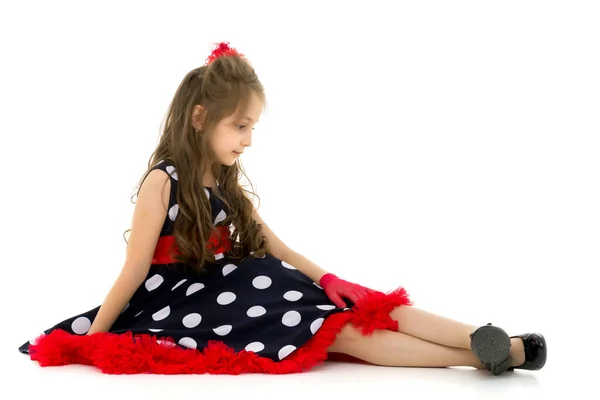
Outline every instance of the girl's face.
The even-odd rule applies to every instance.
[[[254,126],[258,121],[263,109],[263,104],[254,93],[246,115],[241,115],[237,112],[219,122],[209,136],[209,143],[216,157],[215,161],[228,166],[233,165],[241,153],[243,153],[252,143],[252,131]]]

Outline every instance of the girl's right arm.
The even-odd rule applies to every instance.
[[[120,274],[107,295],[95,318],[87,335],[95,333],[108,331],[140,285],[147,276],[162,227],[166,218],[170,192],[170,177],[163,171],[157,168],[149,173],[140,188],[132,219],[132,225],[126,252],[126,259]]]

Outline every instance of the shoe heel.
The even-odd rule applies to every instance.
[[[493,362],[484,363],[484,367],[494,375],[500,375],[505,372],[510,368],[512,361],[512,357],[508,356],[505,360],[499,363]]]

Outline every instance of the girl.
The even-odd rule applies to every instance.
[[[509,337],[505,331],[490,324],[478,327],[436,316],[413,307],[404,288],[384,293],[346,281],[324,270],[285,245],[265,223],[237,181],[242,171],[238,158],[251,144],[253,126],[257,123],[265,105],[265,92],[253,68],[244,56],[226,43],[220,43],[202,66],[189,72],[180,84],[171,103],[161,140],[151,157],[147,170],[140,181],[124,266],[101,306],[64,320],[18,349],[44,367],[77,363],[97,366],[104,373],[152,373],[161,374],[206,373],[238,374],[245,372],[281,374],[307,371],[336,354],[376,365],[426,367],[471,366],[497,375],[515,369],[540,370],[546,362],[546,344],[543,335],[535,333]]]

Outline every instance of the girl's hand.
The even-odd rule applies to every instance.
[[[321,277],[319,284],[325,292],[330,300],[340,308],[345,308],[346,305],[342,298],[343,297],[351,301],[355,304],[369,294],[376,291],[341,279],[335,275],[330,273],[327,273]]]

